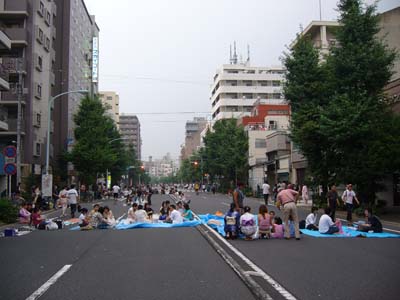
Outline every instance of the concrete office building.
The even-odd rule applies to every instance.
[[[208,121],[204,118],[200,117],[196,117],[191,121],[187,121],[185,127],[185,143],[181,149],[181,160],[184,160],[190,157],[193,153],[197,151],[201,144],[201,133],[205,128]]]
[[[95,17],[90,14],[83,0],[56,0],[57,6],[57,16],[56,25],[57,29],[56,50],[57,54],[55,64],[57,84],[55,90],[55,94],[71,91],[82,90],[87,90],[94,94],[98,93],[98,44],[99,28],[95,21]],[[50,151],[51,156],[54,160],[65,151],[70,151],[74,144],[74,131],[75,125],[73,119],[74,114],[77,112],[81,99],[83,95],[74,93],[66,95],[56,100],[54,106],[53,119],[55,122],[53,139],[54,151]],[[74,172],[72,164],[68,165],[68,174],[73,176]]]
[[[100,91],[99,93],[99,97],[103,104],[108,108],[107,112],[109,116],[113,119],[118,129],[119,127],[119,96],[116,92],[110,91]]]
[[[0,0],[0,16],[3,34],[10,39],[10,44],[6,43],[6,52],[2,52],[1,63],[2,73],[8,77],[9,89],[3,87],[0,96],[1,119],[7,124],[0,133],[0,148],[10,144],[17,140],[17,132],[18,100],[16,88],[18,80],[18,72],[22,75],[21,88],[21,143],[20,147],[21,153],[21,174],[27,177],[30,173],[41,174],[45,159],[45,147],[47,136],[48,109],[47,104],[54,91],[55,79],[54,69],[55,65],[55,22],[57,14],[57,8],[54,0]]]
[[[239,63],[237,59],[236,49],[231,57],[231,64],[225,64],[215,73],[211,92],[212,114],[212,120],[216,121],[220,119],[233,118],[237,118],[240,116],[249,116],[256,101],[260,100],[267,104],[280,104],[284,101],[282,95],[282,82],[284,78],[284,70],[280,67],[269,68],[265,67],[251,67],[249,57],[245,63]]]
[[[137,116],[132,114],[121,114],[119,117],[119,129],[122,137],[124,141],[125,146],[133,145],[137,155],[136,159],[141,160],[141,139],[140,124],[139,120]]]

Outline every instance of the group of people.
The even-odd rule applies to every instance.
[[[116,222],[115,218],[112,212],[108,206],[103,207],[98,204],[93,205],[93,209],[89,212],[87,208],[80,209],[79,224],[80,230],[102,229],[106,229],[115,226]]]
[[[131,206],[128,211],[126,220],[124,221],[128,224],[137,223],[142,223],[163,222],[176,224],[178,223],[182,223],[185,221],[192,221],[194,218],[193,212],[190,208],[188,203],[183,203],[182,201],[178,201],[175,206],[175,204],[171,204],[170,201],[163,201],[161,207],[159,210],[158,214],[154,212],[150,205],[146,202],[144,206],[135,202]]]
[[[267,205],[260,205],[257,217],[251,212],[251,208],[248,206],[244,206],[242,216],[236,208],[234,203],[231,203],[230,208],[224,217],[225,224],[224,229],[227,239],[235,239],[243,234],[246,240],[250,240],[254,239],[257,232],[258,231],[259,238],[284,238],[284,226],[281,218],[276,216],[274,211],[268,211]],[[291,222],[287,225],[293,228],[293,222]]]

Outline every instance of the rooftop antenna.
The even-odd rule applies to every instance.
[[[247,59],[246,63],[249,64],[250,64],[250,48],[248,44],[247,47]]]
[[[319,0],[319,7],[320,21],[322,21],[322,13],[321,4],[321,0]]]
[[[234,41],[234,47],[233,60],[233,64],[237,64],[238,62],[238,58],[236,50],[236,41]]]
[[[230,64],[232,64],[233,63],[232,58],[232,46],[230,43]]]

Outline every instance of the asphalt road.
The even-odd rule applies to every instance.
[[[347,239],[333,238],[315,238],[303,235],[301,241],[291,240],[265,240],[249,241],[237,240],[230,242],[239,250],[299,299],[400,299],[400,293],[400,239],[358,238]],[[197,196],[193,193],[189,193],[192,209],[199,213],[213,213],[218,210],[223,212],[227,211],[231,198],[226,195],[201,193]],[[262,199],[246,199],[245,205],[249,205],[256,214]],[[305,218],[308,208],[299,208],[300,218]],[[278,214],[281,215],[276,207],[268,206]],[[400,230],[400,228],[391,226],[396,230]]]
[[[153,229],[116,230],[70,231],[66,229],[59,231],[37,231],[21,237],[0,239],[0,299],[26,299],[65,265],[73,265],[39,299],[240,299],[254,299],[250,291],[195,228]],[[301,241],[271,240],[244,241],[237,240],[230,243],[298,299],[398,299],[400,291],[399,279],[400,271],[400,239],[319,239],[302,235]],[[198,194],[188,193],[192,209],[197,213],[214,213],[218,210],[225,213],[231,200],[227,195]],[[129,209],[120,202],[115,205],[110,200],[108,204],[117,218]],[[168,195],[153,195],[153,209],[158,210],[162,200],[170,199]],[[256,213],[261,200],[247,199],[246,203]],[[301,217],[305,217],[307,210],[300,210]],[[49,216],[55,216],[61,212],[57,211]],[[269,293],[277,300],[276,293]]]
[[[139,229],[122,231],[114,230],[72,231],[67,230],[55,231],[37,231],[21,237],[0,239],[0,299],[25,299],[29,296],[65,265],[73,265],[57,282],[48,289],[40,299],[188,299],[253,299],[252,294],[237,276],[222,260],[195,228],[175,228],[173,229]],[[117,217],[128,209],[119,203],[115,206],[111,201],[109,205]],[[159,208],[161,201],[160,196],[153,196],[154,208]],[[168,195],[162,196],[166,200]]]

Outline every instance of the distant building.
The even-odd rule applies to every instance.
[[[151,177],[161,178],[159,177],[167,177],[173,175],[175,175],[179,165],[178,162],[171,158],[171,156],[168,152],[165,156],[160,159],[157,159],[153,160],[152,156],[150,156],[148,161],[144,163],[145,169]]]
[[[211,88],[212,120],[215,121],[228,118],[237,118],[240,116],[250,115],[255,102],[259,100],[269,104],[280,104],[284,102],[282,95],[282,84],[285,72],[282,67],[251,67],[249,57],[245,63],[238,63],[236,49],[231,57],[231,64],[225,64],[218,70],[214,76],[213,84]]]
[[[93,95],[98,93],[98,52],[99,28],[95,21],[95,17],[90,14],[83,0],[55,0],[57,4],[57,16],[55,20],[57,31],[56,35],[57,37],[53,43],[57,54],[54,63],[56,87],[55,88],[55,94],[71,91],[84,90],[90,91]],[[71,151],[75,142],[74,132],[75,126],[73,119],[78,109],[83,94],[74,93],[65,95],[55,101],[53,114],[54,126],[53,142],[54,146],[54,153],[53,158],[57,159],[58,156],[65,151]],[[74,171],[73,166],[69,163],[68,170],[69,175],[74,175]],[[47,2],[43,0],[39,2]]]
[[[116,92],[110,91],[100,91],[99,93],[99,97],[103,104],[108,108],[107,112],[109,116],[113,119],[118,129],[119,127],[119,96]]]
[[[185,143],[182,147],[181,152],[181,160],[187,159],[197,151],[201,144],[201,133],[206,126],[207,120],[204,118],[195,117],[192,121],[187,121],[185,127]]]
[[[119,117],[119,128],[121,135],[124,140],[124,144],[127,146],[131,144],[134,148],[137,156],[136,159],[141,160],[141,133],[140,124],[139,120],[137,116],[132,114],[121,114]]]
[[[274,157],[267,155],[267,137],[275,132],[288,132],[290,115],[290,106],[287,104],[273,105],[275,104],[261,104],[257,101],[250,115],[238,119],[238,124],[243,125],[248,137],[248,142],[249,146],[248,153],[249,175],[249,184],[253,191],[257,191],[257,186],[261,187],[265,179],[271,185],[275,184],[277,180],[281,180],[287,176],[286,169],[277,168],[279,161],[287,157],[281,158],[281,152],[277,153]]]

